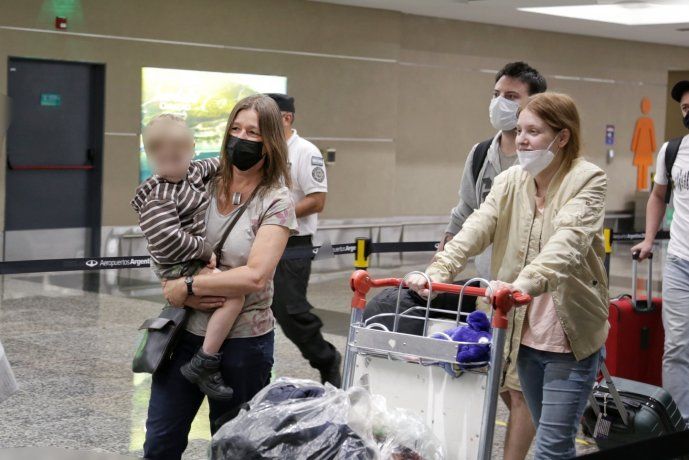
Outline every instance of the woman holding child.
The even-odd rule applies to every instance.
[[[214,247],[235,217],[239,216],[222,247],[221,255],[216,264],[223,270],[165,281],[164,293],[170,304],[180,307],[188,306],[194,309],[170,362],[153,376],[147,422],[144,454],[147,459],[179,459],[186,447],[191,424],[205,396],[199,387],[183,375],[181,368],[191,365],[204,366],[205,335],[212,332],[208,321],[214,311],[234,299],[244,299],[243,304],[217,354],[213,355],[217,362],[207,362],[219,369],[223,382],[234,391],[230,400],[209,398],[211,430],[215,433],[219,420],[233,414],[269,382],[273,360],[274,338],[274,321],[271,310],[273,291],[272,276],[290,235],[298,227],[288,187],[287,148],[282,131],[281,114],[274,100],[262,95],[254,95],[239,101],[230,115],[222,147],[219,171],[208,183],[209,202],[205,214],[205,242]]]

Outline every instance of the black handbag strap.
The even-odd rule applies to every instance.
[[[232,220],[228,225],[224,231],[221,237],[216,244],[214,251],[216,258],[216,264],[219,269],[220,263],[222,256],[222,250],[225,243],[228,237],[232,230],[243,214],[248,206],[256,195],[260,187],[259,184],[254,190],[248,199],[236,212]]]

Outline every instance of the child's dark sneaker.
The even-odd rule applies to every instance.
[[[207,354],[201,348],[193,357],[190,362],[182,366],[180,370],[183,376],[191,382],[198,385],[202,392],[206,394],[209,398],[219,400],[230,400],[233,396],[233,389],[225,384],[220,371],[221,357],[221,353],[216,353],[211,355]]]

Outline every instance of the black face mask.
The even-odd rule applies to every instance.
[[[686,116],[683,117],[683,123],[686,128],[689,129],[689,112],[687,112]]]
[[[226,147],[226,153],[229,163],[235,166],[241,171],[245,171],[251,168],[261,161],[262,157],[263,143],[259,142],[242,139],[232,136],[231,135]]]

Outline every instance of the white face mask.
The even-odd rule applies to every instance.
[[[550,149],[553,144],[560,134],[559,132],[546,149],[527,151],[516,150],[517,152],[519,163],[524,170],[534,177],[536,176],[550,165],[556,155]]]
[[[514,129],[517,124],[517,112],[520,106],[518,102],[512,101],[501,96],[492,98],[489,108],[489,115],[492,126],[496,129],[504,131],[509,131]]]

